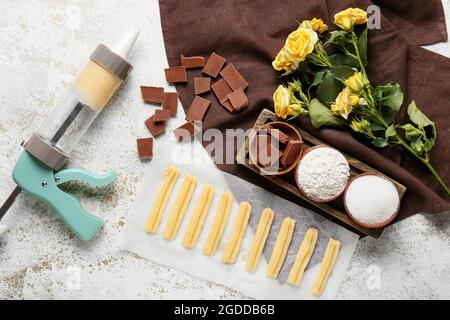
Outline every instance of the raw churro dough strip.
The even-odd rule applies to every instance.
[[[163,184],[158,193],[145,225],[145,231],[149,233],[154,234],[158,231],[162,216],[175,183],[178,178],[179,174],[179,169],[173,166],[169,166],[164,175],[164,179]]]
[[[184,179],[183,183],[179,191],[174,205],[173,206],[167,223],[163,234],[163,238],[167,240],[173,240],[177,235],[180,226],[185,214],[187,208],[191,200],[197,184],[197,178],[191,175],[187,175]]]
[[[200,199],[195,208],[192,216],[187,227],[187,229],[182,242],[183,247],[190,249],[194,248],[196,244],[200,234],[209,211],[214,194],[214,186],[207,184],[204,187],[200,196]]]
[[[291,241],[295,226],[296,222],[297,221],[293,219],[288,217],[284,219],[278,235],[273,249],[272,254],[267,267],[266,274],[269,277],[273,278],[277,278],[286,257],[289,246]]]
[[[301,283],[302,277],[314,251],[318,237],[318,229],[310,228],[306,233],[304,239],[301,244],[294,263],[290,271],[287,282],[290,284],[298,286]]]
[[[318,296],[322,295],[327,281],[336,262],[340,249],[340,241],[330,238],[324,256],[322,263],[321,263],[319,271],[312,286],[311,291],[314,295]]]
[[[213,221],[212,226],[209,232],[203,248],[203,253],[208,256],[212,256],[215,255],[218,245],[223,235],[225,228],[227,224],[231,208],[232,200],[233,198],[231,193],[227,192],[222,194],[220,198],[218,207],[216,215]]]
[[[255,272],[258,265],[264,248],[272,225],[274,217],[274,213],[272,209],[267,208],[263,210],[257,229],[249,251],[246,263],[246,270],[250,272]]]
[[[238,213],[235,219],[232,234],[230,239],[224,251],[222,258],[222,262],[227,264],[231,264],[235,262],[239,252],[241,246],[242,240],[245,234],[250,216],[252,208],[249,202],[242,202],[239,207]]]

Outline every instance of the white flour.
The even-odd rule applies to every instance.
[[[400,201],[397,189],[394,184],[390,181],[381,177],[373,175],[368,175],[364,176],[361,176],[352,181],[347,190],[345,197],[346,205],[349,212],[357,221],[366,224],[376,224],[386,222],[397,211]]]
[[[338,194],[343,191],[350,175],[350,170],[348,162],[340,152],[332,148],[326,147],[321,147],[308,152],[301,161],[297,173],[298,181],[303,191],[309,196],[317,198],[322,200],[326,200]]]

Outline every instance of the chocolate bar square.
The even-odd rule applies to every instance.
[[[151,160],[153,156],[153,138],[142,138],[137,140],[138,156],[141,161],[147,160]]]
[[[187,77],[186,68],[183,66],[178,66],[174,67],[168,68],[164,70],[165,72],[167,82],[172,83],[179,83],[188,82]]]
[[[248,87],[248,83],[239,72],[234,65],[234,64],[231,63],[225,67],[220,73],[223,78],[227,83],[232,90],[235,91],[239,89],[243,89],[244,90]]]
[[[145,124],[153,136],[154,137],[156,137],[164,133],[165,133],[165,122],[157,122],[154,120],[154,116],[151,116],[150,118],[145,121]]]
[[[203,68],[202,72],[212,77],[212,78],[216,78],[224,65],[226,61],[226,59],[222,57],[214,52],[213,52],[209,58],[204,68]]]
[[[141,91],[143,99],[145,102],[161,104],[163,100],[164,94],[164,88],[158,87],[153,87],[141,86]]]
[[[181,55],[181,65],[188,69],[203,67],[205,66],[205,58],[200,56],[196,56],[186,57],[183,55]]]
[[[210,85],[211,79],[208,77],[196,77],[195,76],[194,81],[195,94],[198,95],[209,92],[211,90],[211,86]]]
[[[195,97],[188,111],[186,118],[187,121],[202,121],[209,107],[211,102],[210,101],[199,96],[195,96]]]
[[[165,110],[169,110],[172,117],[175,117],[177,113],[178,103],[178,93],[174,92],[167,92],[163,94],[165,95],[164,96],[162,104],[162,108]]]

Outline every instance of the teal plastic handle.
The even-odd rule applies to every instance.
[[[95,185],[102,185],[116,176],[114,172],[106,176],[106,178],[93,175],[78,169],[67,169],[55,174],[53,170],[43,164],[25,151],[23,151],[13,171],[13,179],[20,188],[30,194],[47,203],[56,211],[71,230],[82,240],[91,240],[98,232],[105,223],[102,219],[86,212],[76,198],[58,188],[59,183],[66,182],[75,179],[87,180]],[[55,178],[59,178],[59,182],[55,182]],[[57,175],[62,172],[62,175]]]
[[[113,171],[105,175],[98,175],[85,171],[81,169],[73,168],[69,168],[71,169],[66,169],[59,171],[54,175],[56,184],[59,185],[66,182],[76,180],[83,181],[87,183],[92,186],[97,186],[95,187],[103,186],[109,184],[115,180],[117,176],[116,172]]]

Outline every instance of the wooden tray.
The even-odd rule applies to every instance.
[[[357,224],[350,218],[346,212],[342,202],[342,196],[332,202],[324,203],[318,203],[306,197],[298,190],[292,173],[282,176],[270,176],[264,175],[263,177],[281,187],[290,193],[300,198],[319,209],[320,214],[328,218],[333,217],[339,221],[342,225],[350,229],[356,230],[362,234],[370,236],[375,238],[379,238],[383,232],[383,228],[377,229],[371,229],[362,227]],[[350,165],[351,173],[351,177],[367,172],[373,172],[379,174],[392,181],[397,186],[401,200],[406,190],[406,187],[369,166],[354,158],[343,153]],[[247,138],[245,143],[237,153],[237,160],[238,164],[242,165],[259,174],[259,169],[250,162],[249,157],[249,142]],[[275,121],[279,121],[279,119],[271,110],[264,109],[261,113],[252,129],[258,130],[262,125]],[[324,143],[297,126],[291,123],[299,131],[303,138],[305,151],[310,148]]]

